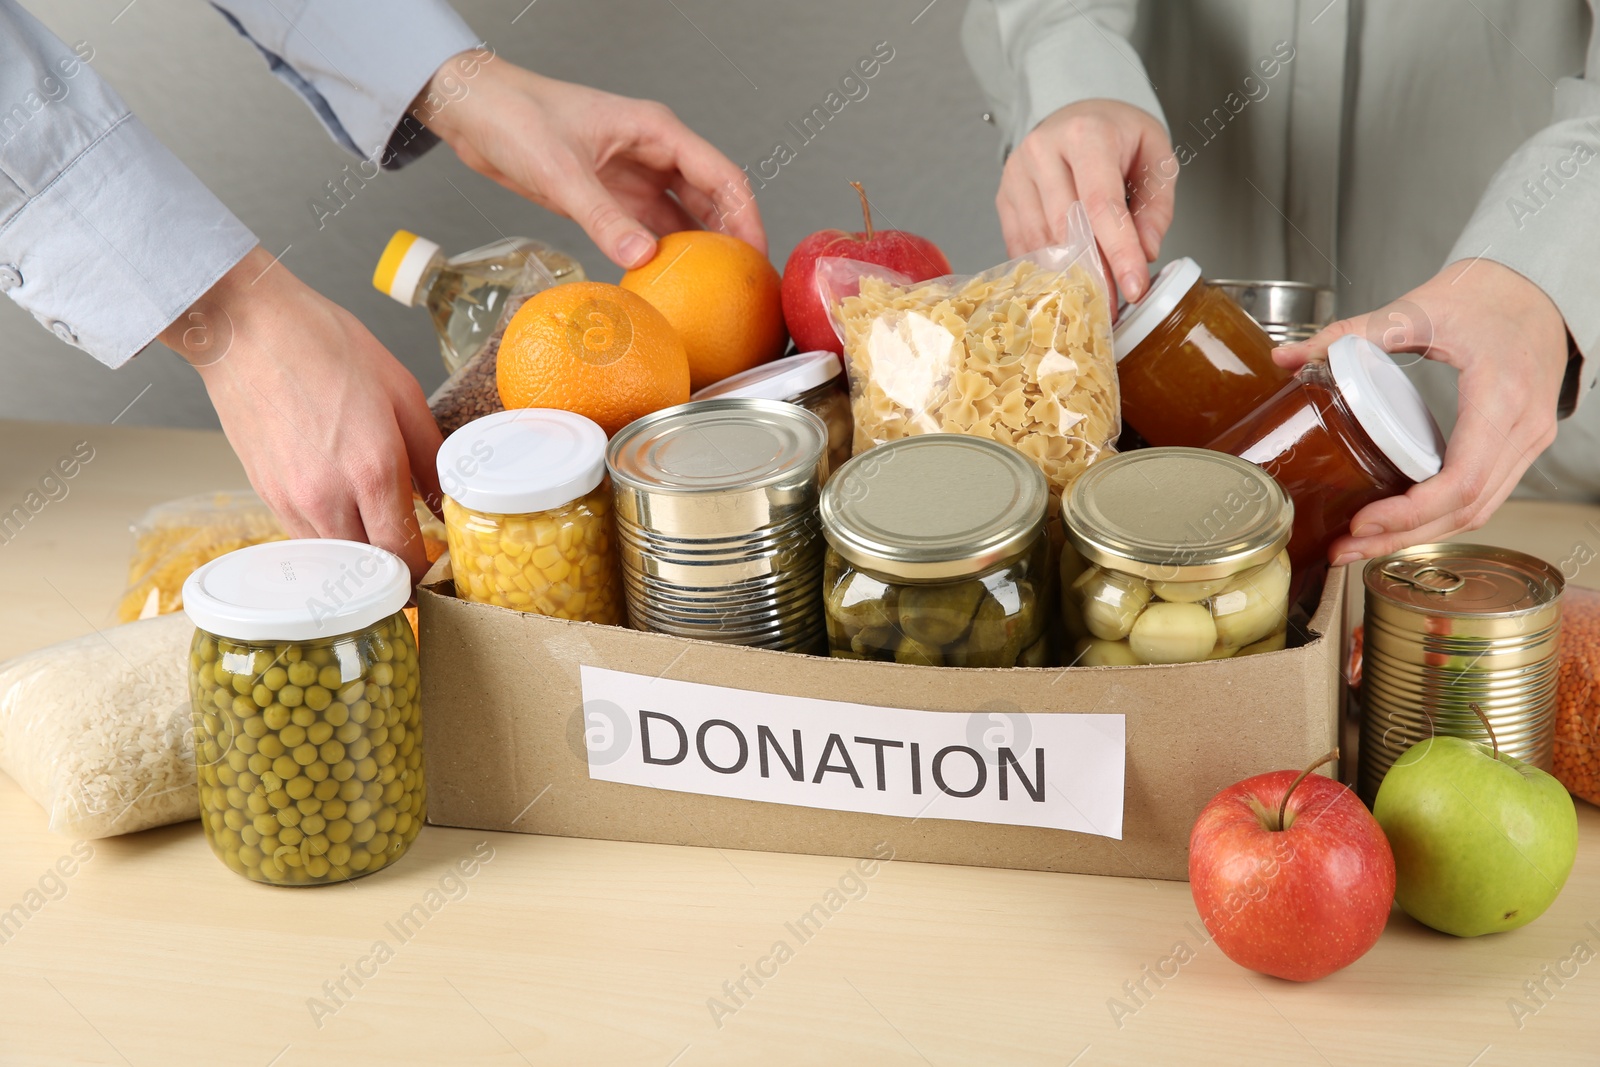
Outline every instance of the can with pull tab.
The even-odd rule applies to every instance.
[[[1412,548],[1368,562],[1364,571],[1366,598],[1361,688],[1363,712],[1357,793],[1370,804],[1391,764],[1411,745],[1433,733],[1489,742],[1488,734],[1471,705],[1477,704],[1492,725],[1501,751],[1548,771],[1551,767],[1563,579],[1556,568],[1532,556],[1506,549],[1463,543],[1439,543]]]

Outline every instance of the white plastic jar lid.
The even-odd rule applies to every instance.
[[[1113,344],[1115,359],[1119,362],[1150,335],[1158,325],[1166,319],[1201,277],[1201,269],[1193,258],[1184,257],[1169,262],[1154,278],[1148,291],[1139,301],[1126,307],[1113,330]]]
[[[1445,445],[1443,436],[1416,387],[1388,353],[1364,337],[1345,334],[1328,347],[1328,364],[1333,380],[1363,430],[1398,469],[1414,482],[1421,482],[1440,472]]]
[[[232,551],[196,569],[183,584],[183,609],[197,628],[217,636],[244,642],[308,641],[365,630],[402,609],[412,593],[407,565],[391,552],[366,544],[338,539],[301,539],[264,543]]]
[[[694,393],[690,400],[700,400],[718,397],[743,397],[774,400],[788,400],[834,379],[842,372],[842,365],[838,354],[827,350],[817,350],[798,354],[769,362],[714,383]]]
[[[582,415],[558,409],[529,408],[503,411],[488,415],[462,426],[447,438],[437,454],[437,469],[442,491],[462,506],[476,511],[500,515],[523,515],[551,510],[583,497],[600,484],[605,475],[606,435],[599,425]]]

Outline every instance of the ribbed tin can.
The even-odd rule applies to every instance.
[[[1232,279],[1211,280],[1210,284],[1226,293],[1254,318],[1277,344],[1295,343],[1309,338],[1333,321],[1335,292],[1331,289],[1302,283],[1285,281],[1256,281]]]
[[[1557,569],[1537,558],[1512,550],[1464,543],[1441,543],[1416,547],[1368,562],[1363,574],[1366,596],[1361,693],[1363,714],[1357,792],[1370,804],[1390,766],[1406,748],[1433,733],[1489,742],[1488,734],[1473,707],[1475,703],[1491,723],[1500,751],[1549,771],[1553,750],[1562,578]]]
[[[821,597],[823,544],[817,513],[820,485],[826,474],[827,427],[816,414],[787,402],[744,398],[695,400],[631,422],[611,440],[607,454],[630,621],[634,628],[686,637],[800,652],[821,652],[826,641]]]

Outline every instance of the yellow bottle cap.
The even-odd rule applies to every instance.
[[[417,297],[417,288],[430,262],[440,251],[440,245],[405,230],[398,230],[391,238],[380,257],[372,278],[374,287],[399,302],[408,306],[414,305]]]

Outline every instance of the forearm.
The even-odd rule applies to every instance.
[[[267,277],[276,268],[281,276],[287,276],[287,270],[276,265],[271,255],[257,244],[165,328],[156,338],[199,371],[204,380],[209,369],[218,365],[231,353],[235,337],[248,337],[257,330],[262,313],[273,314],[274,296],[285,279]]]

